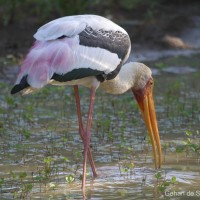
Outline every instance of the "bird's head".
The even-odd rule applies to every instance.
[[[154,105],[153,93],[154,81],[151,74],[151,70],[146,66],[140,63],[138,63],[137,68],[137,73],[135,73],[134,83],[132,89],[132,91],[136,99],[138,104],[144,120],[149,133],[152,145],[153,151],[154,156],[155,168],[160,168],[162,160],[162,154],[160,140],[156,116]]]

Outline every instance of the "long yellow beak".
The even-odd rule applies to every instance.
[[[155,110],[154,106],[153,93],[153,87],[151,86],[147,87],[145,93],[144,98],[138,98],[136,97],[137,100],[147,128],[149,133],[152,145],[153,152],[154,156],[155,167],[156,169],[161,167],[162,159],[162,151],[161,146],[160,139],[157,122]]]
[[[152,93],[148,94],[147,95],[143,102],[144,108],[143,117],[149,133],[152,145],[153,152],[155,161],[155,167],[156,169],[161,167],[162,159],[162,151],[161,149],[160,138],[157,123],[157,122],[154,105],[154,101],[152,95]],[[158,159],[157,156],[157,152],[158,154]]]

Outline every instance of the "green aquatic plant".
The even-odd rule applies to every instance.
[[[55,190],[56,189],[58,185],[52,182],[49,183],[49,188],[53,190]]]
[[[184,140],[182,140],[182,144],[177,146],[176,147],[176,152],[179,153],[185,152],[186,154],[187,157],[190,153],[191,152],[192,152],[198,155],[200,154],[200,144],[196,142],[199,140],[194,140],[194,135],[192,131],[186,130],[185,133],[185,135],[188,137]],[[197,132],[198,134],[198,131]]]
[[[188,150],[190,150],[195,153],[199,155],[200,153],[200,144],[196,143],[195,142],[194,137],[193,139],[194,135],[193,132],[188,130],[186,130],[185,133],[187,137],[186,141],[182,141],[184,146],[188,152]],[[198,130],[197,133],[198,135]]]
[[[28,130],[23,128],[21,131],[21,134],[27,139],[29,139],[30,138],[32,133],[30,133],[32,132]]]
[[[162,178],[162,176],[161,172],[157,172],[156,174],[155,172],[155,177],[157,180],[158,183],[158,180]]]
[[[1,177],[0,180],[0,190],[2,190],[3,186],[5,183],[5,179]]]
[[[23,182],[27,177],[27,173],[25,172],[20,172],[19,175],[18,175],[21,182],[22,184]]]
[[[127,195],[127,190],[125,189],[122,189],[118,190],[118,192],[121,198],[125,198]]]
[[[8,191],[10,187],[14,187],[12,195],[14,199],[26,199],[29,193],[32,191],[33,187],[33,183],[31,183],[26,179],[28,179],[28,175],[27,173],[22,171],[18,173],[16,173],[12,171],[10,171],[9,175],[10,176],[5,179],[6,178],[0,178],[0,188],[2,189],[4,186],[4,192],[8,193],[7,189],[8,187]]]
[[[128,177],[128,175],[132,175],[133,174],[133,170],[135,167],[135,165],[133,161],[131,160],[133,159],[126,159],[128,160],[124,160],[119,162],[118,163],[120,174],[122,176]]]
[[[70,184],[75,181],[74,175],[70,174],[67,176],[66,177],[66,181],[69,185]]]
[[[165,143],[161,146],[163,146],[163,153],[164,151],[163,160],[164,164],[165,162],[167,151],[168,147],[169,149],[169,144],[167,143]]]
[[[33,184],[31,183],[23,183],[21,189],[20,199],[27,199],[28,195],[32,190],[33,188]]]
[[[175,176],[173,177],[169,180],[165,180],[160,184],[159,184],[158,189],[161,193],[165,193],[163,192],[165,191],[169,188],[167,187],[170,187],[172,184],[173,186],[176,181],[176,177]]]
[[[177,183],[176,177],[174,176],[171,177],[171,179],[167,179],[163,176],[162,172],[158,171],[160,172],[155,173],[155,177],[157,181],[157,188],[159,192],[163,193],[168,189],[170,188],[168,187],[173,187],[175,183]]]

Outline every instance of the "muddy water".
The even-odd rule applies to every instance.
[[[169,71],[159,70],[159,76],[155,76],[155,101],[163,151],[164,162],[161,170],[154,170],[151,147],[148,136],[136,104],[131,93],[118,96],[108,95],[99,90],[97,94],[93,119],[91,145],[98,173],[98,177],[93,180],[91,171],[88,165],[87,190],[87,199],[190,199],[200,199],[200,105],[199,101],[200,95],[200,73],[197,68],[194,72],[178,75]],[[82,171],[82,143],[79,137],[78,131],[76,111],[72,89],[61,87],[48,87],[36,94],[26,97],[16,96],[12,97],[9,95],[10,85],[1,82],[0,112],[0,199],[78,199],[82,199],[80,178]],[[81,87],[81,102],[85,121],[87,112],[89,90]]]

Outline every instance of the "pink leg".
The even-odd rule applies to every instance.
[[[92,114],[94,106],[94,102],[95,96],[96,88],[92,87],[90,93],[90,102],[88,114],[87,126],[86,129],[84,141],[84,154],[83,171],[82,188],[83,194],[85,191],[86,174],[86,171],[87,155],[89,150],[90,144],[90,131],[92,119]]]
[[[78,115],[79,131],[81,138],[84,144],[84,129],[83,125],[81,112],[80,101],[78,87],[77,85],[74,85],[75,96],[76,102],[77,111]],[[91,167],[93,172],[93,176],[96,177],[97,175],[95,166],[92,155],[90,148],[88,148],[88,156]]]

